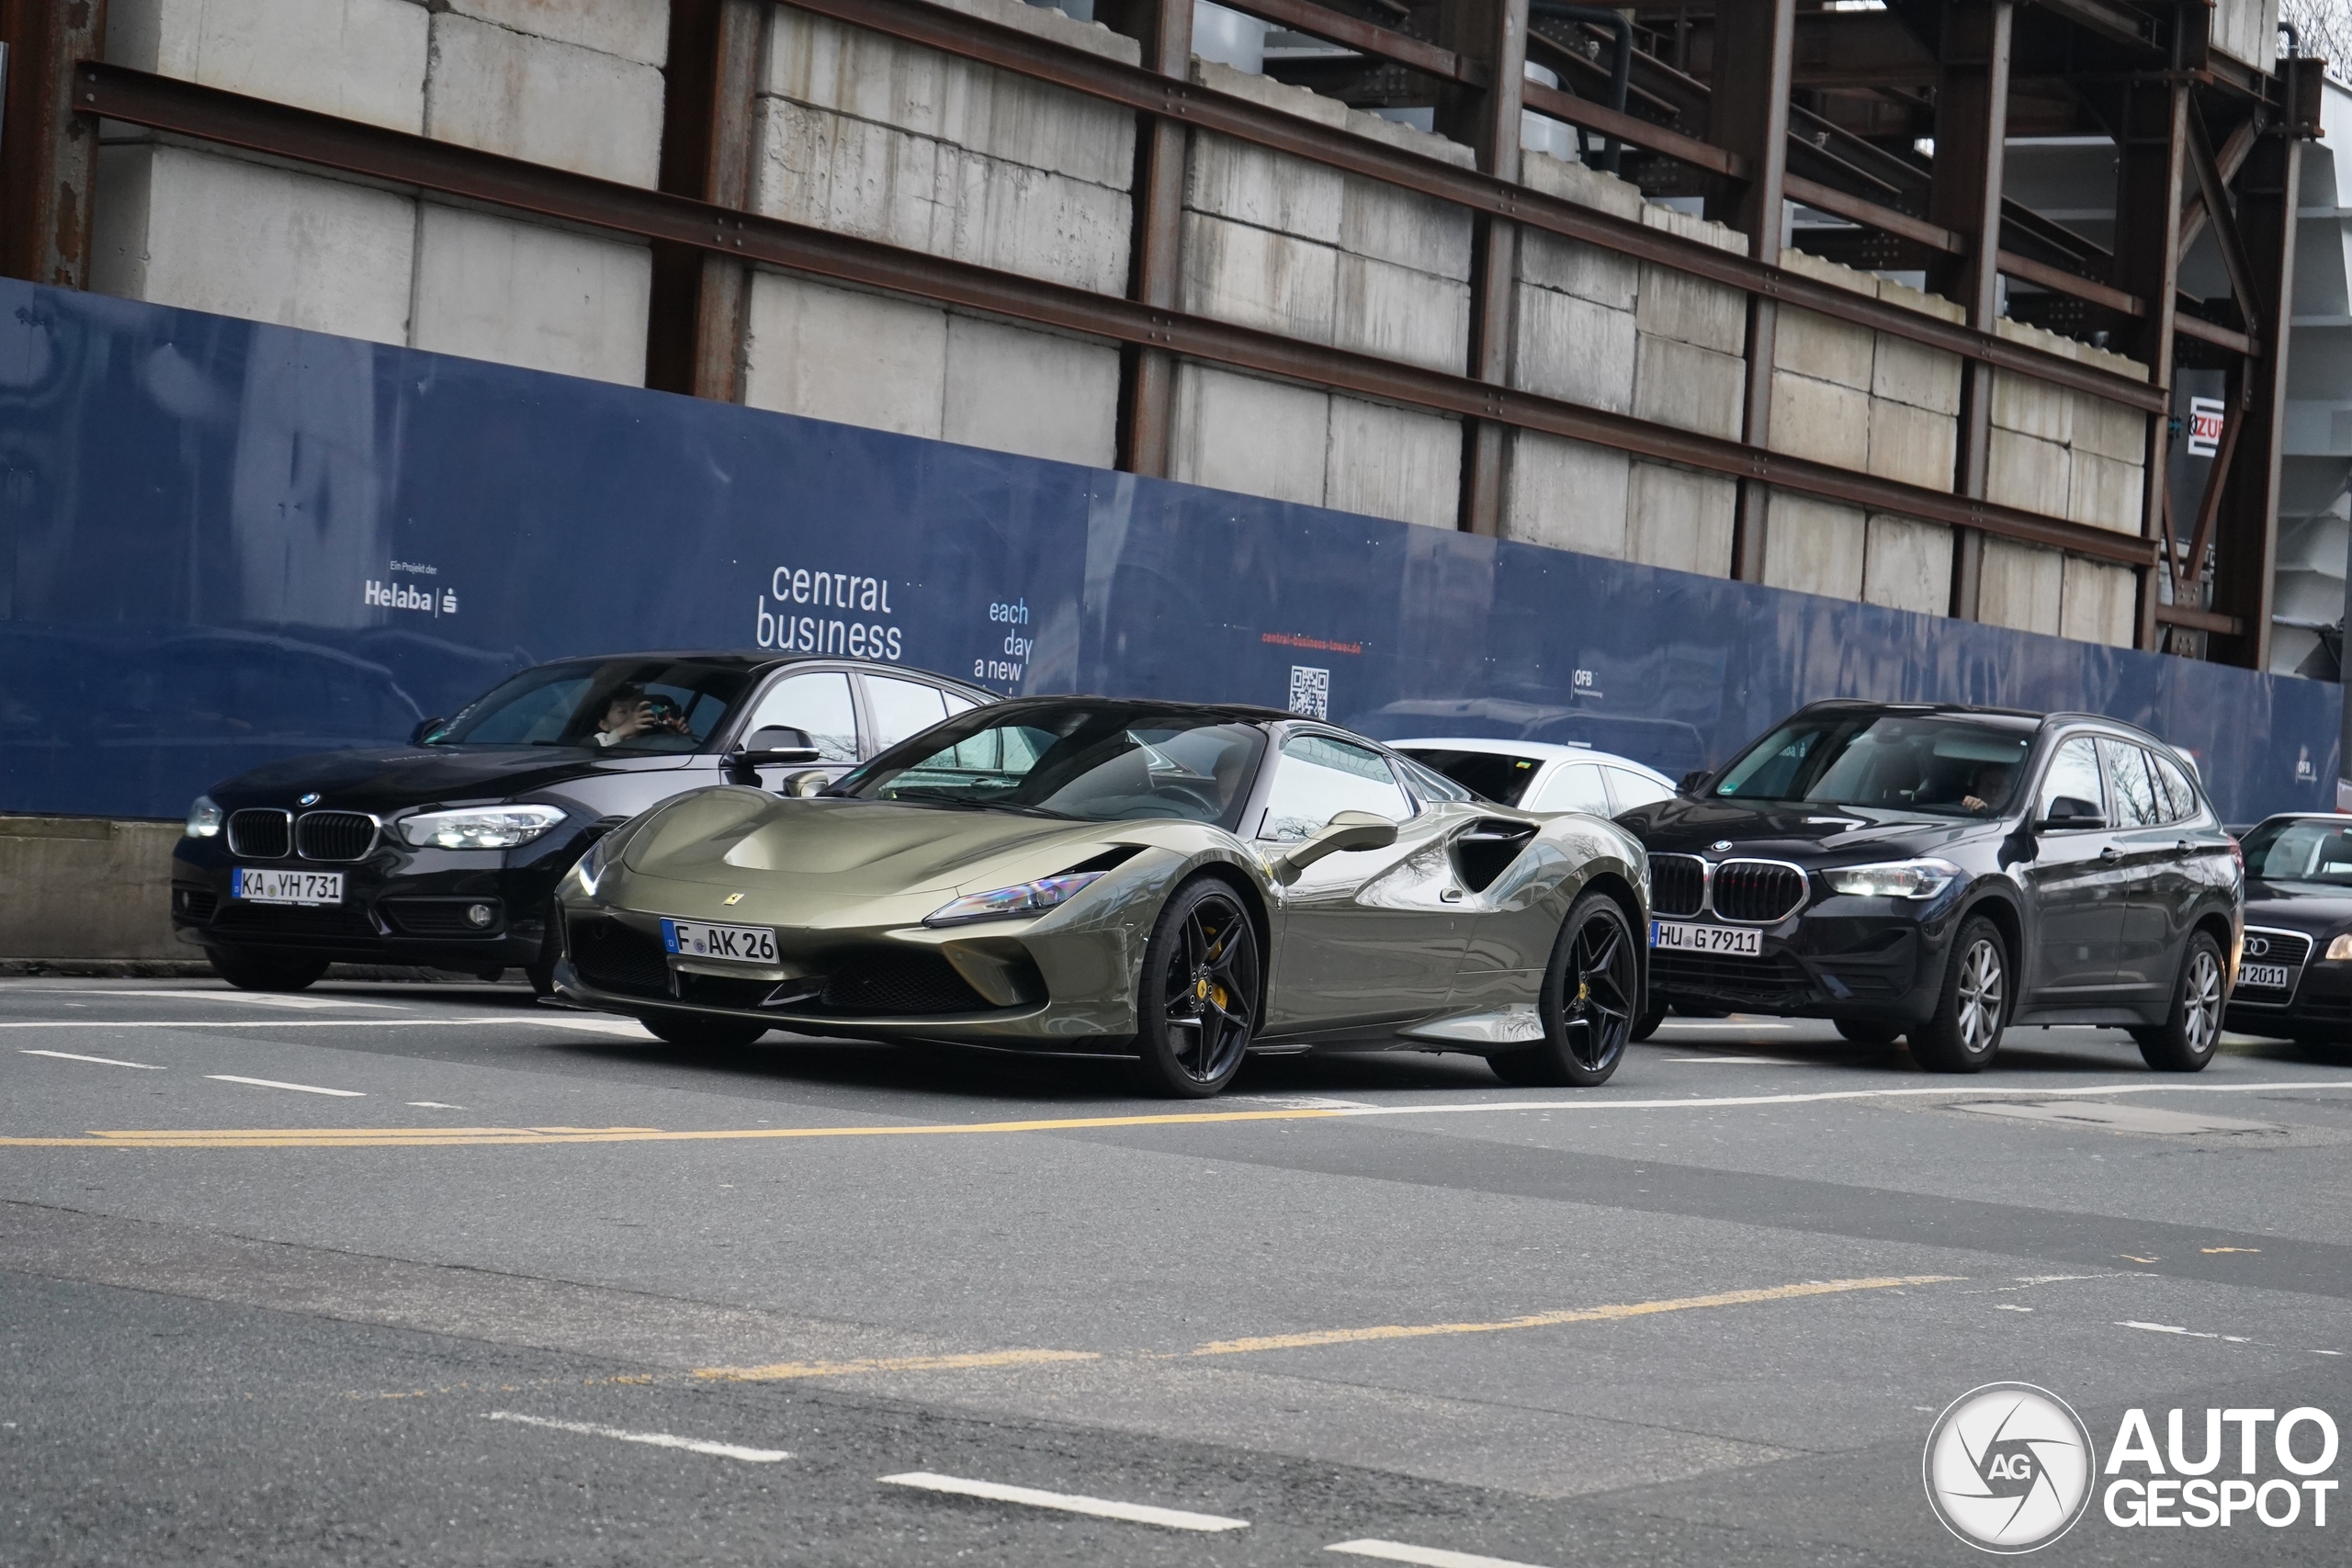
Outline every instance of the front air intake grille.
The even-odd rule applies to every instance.
[[[301,942],[355,938],[373,939],[380,935],[364,909],[351,905],[312,906],[279,906],[232,899],[220,908],[210,930],[242,939]]]
[[[944,955],[911,951],[860,955],[849,960],[831,976],[820,999],[823,1010],[843,1016],[914,1016],[992,1011],[990,1004],[958,975]]]
[[[185,887],[175,887],[173,892],[174,913],[182,918],[200,923],[211,920],[220,904],[219,894],[209,889]]]
[[[1812,983],[1802,966],[1784,953],[1752,957],[1724,954],[1702,954],[1654,949],[1651,953],[1650,987],[1654,993],[1686,995],[1765,1006],[1799,1005],[1814,999]]]
[[[1704,886],[1704,863],[1694,855],[1667,854],[1651,856],[1654,914],[1675,919],[1692,917],[1702,912]]]
[[[390,923],[401,933],[411,936],[481,938],[499,934],[504,925],[501,902],[493,898],[403,898],[385,900],[379,906]],[[488,919],[478,924],[469,913],[478,908],[488,911]]]
[[[2250,1000],[2278,999],[2291,992],[2314,943],[2308,934],[2275,929],[2248,927],[2245,930],[2241,961],[2247,964],[2284,965],[2291,972],[2286,987],[2259,987],[2244,985],[2242,978],[2236,993]]]
[[[288,811],[274,808],[249,808],[232,813],[228,825],[229,846],[235,855],[259,859],[277,859],[288,857],[292,852],[292,817]]]
[[[378,829],[377,818],[366,814],[342,811],[314,811],[304,814],[296,823],[295,833],[298,852],[304,859],[324,862],[354,862],[363,859],[374,846]]]
[[[1752,860],[1727,860],[1715,866],[1711,897],[1715,913],[1724,920],[1760,924],[1774,923],[1796,912],[1807,900],[1807,877],[1800,868],[1780,863]]]
[[[628,995],[665,997],[670,996],[670,969],[662,941],[607,917],[591,916],[565,922],[570,955],[582,980],[596,989]]]

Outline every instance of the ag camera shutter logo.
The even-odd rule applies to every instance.
[[[1965,1543],[1996,1554],[2021,1554],[2038,1550],[2062,1537],[2081,1518],[2091,1497],[2095,1456],[2088,1430],[2070,1406],[2047,1390],[2021,1382],[1998,1382],[1970,1390],[1944,1411],[1931,1428],[1923,1457],[1923,1478],[1930,1506],[1940,1521]]]

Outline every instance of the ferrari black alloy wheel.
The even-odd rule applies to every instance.
[[[1616,903],[1601,893],[1589,893],[1573,907],[1555,943],[1538,1007],[1545,1036],[1537,1045],[1490,1056],[1490,1066],[1509,1083],[1522,1086],[1594,1087],[1605,1082],[1619,1066],[1634,1026],[1639,1007],[1638,958],[1630,924]]]
[[[1203,1098],[1220,1092],[1238,1072],[1255,1031],[1260,993],[1259,953],[1255,932],[1238,895],[1219,880],[1202,878],[1179,888],[1161,913],[1147,948],[1139,993],[1137,1049],[1145,1077],[1153,1089],[1174,1098]]]

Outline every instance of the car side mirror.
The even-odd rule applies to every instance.
[[[1306,867],[1333,853],[1375,850],[1394,845],[1398,833],[1396,823],[1374,814],[1357,810],[1344,810],[1335,814],[1325,829],[1272,858],[1268,869],[1277,882],[1286,886],[1295,882]]]
[[[821,755],[806,731],[792,727],[772,726],[752,732],[727,760],[731,766],[754,767],[790,763],[802,763],[819,761]]]
[[[831,781],[831,775],[823,770],[816,769],[795,773],[786,777],[780,784],[778,793],[789,798],[810,798],[820,793]]]
[[[1681,775],[1676,785],[1677,793],[1687,796],[1706,782],[1711,775],[1711,770],[1702,768],[1690,771]]]
[[[428,739],[437,728],[446,722],[441,716],[424,718],[411,731],[408,743],[413,746],[421,746],[428,743]]]
[[[2099,807],[2095,803],[2076,797],[2060,795],[2052,801],[2048,814],[2037,826],[2042,829],[2069,830],[2105,829],[2108,825]]]

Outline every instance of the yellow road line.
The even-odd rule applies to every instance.
[[[1193,1357],[1222,1356],[1331,1345],[1430,1337],[1489,1333],[1592,1322],[1616,1321],[1669,1313],[1953,1281],[1964,1277],[1935,1275],[1867,1278],[1804,1282],[1690,1297],[1540,1313],[1503,1320],[1332,1329],[1211,1342],[1182,1354]]]
[[[1181,1359],[1428,1337],[1503,1332],[1594,1322],[1620,1321],[1663,1314],[1770,1303],[1961,1280],[1962,1276],[1925,1275],[1816,1280],[1693,1296],[1532,1314],[1501,1320],[1334,1329],[1209,1342],[1187,1351],[1103,1352],[1046,1349],[1011,1349],[988,1352],[696,1369],[695,1378],[718,1381],[770,1381],[908,1371],[983,1370],[1077,1361]]]
[[[0,1137],[0,1147],[131,1148],[248,1148],[495,1145],[521,1144],[664,1143],[1023,1133],[1054,1130],[1330,1118],[1352,1113],[1337,1110],[1272,1110],[1028,1120],[998,1122],[703,1130],[414,1127],[394,1128],[94,1131],[76,1137]]]

